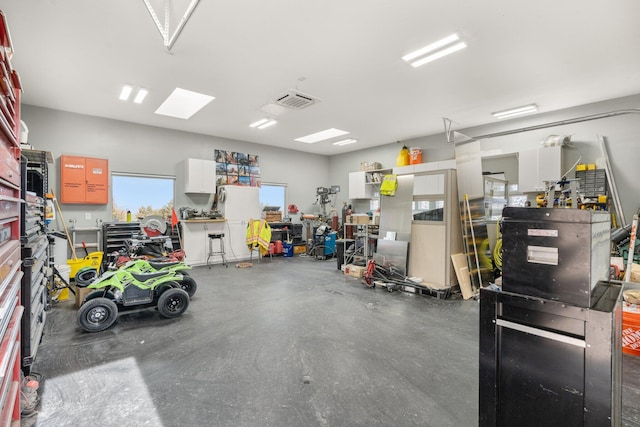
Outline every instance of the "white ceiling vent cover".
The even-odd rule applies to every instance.
[[[290,109],[302,109],[312,105],[316,103],[320,102],[320,99],[307,94],[296,90],[291,89],[275,98],[273,103],[279,105],[283,106]]]

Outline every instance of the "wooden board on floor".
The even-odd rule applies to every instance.
[[[461,291],[464,300],[469,299],[473,297],[474,293],[472,287],[465,255],[461,253],[453,254],[452,253],[451,258]]]

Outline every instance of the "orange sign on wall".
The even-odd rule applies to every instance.
[[[108,160],[73,156],[63,156],[60,157],[61,177],[61,186],[60,199],[61,203],[92,204],[107,204],[109,195],[108,190]]]

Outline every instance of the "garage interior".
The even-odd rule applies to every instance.
[[[305,426],[640,425],[640,239],[636,238],[640,202],[636,191],[640,102],[640,31],[633,18],[640,13],[640,5],[624,0],[602,5],[573,1],[517,5],[503,0],[479,4],[407,1],[392,5],[377,1],[338,2],[153,0],[88,3],[23,1],[1,4],[0,208],[0,425]],[[177,111],[170,100],[199,102]]]

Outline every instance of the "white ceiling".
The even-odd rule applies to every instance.
[[[640,2],[636,0],[542,0],[525,2],[509,0],[201,0],[171,51],[165,47],[161,36],[142,0],[5,0],[0,7],[7,16],[15,51],[12,63],[22,78],[25,104],[329,155],[444,132],[442,117],[450,118],[457,129],[494,121],[489,113],[534,102],[544,112],[632,94],[640,93]],[[260,108],[288,89],[296,88],[323,100],[307,109],[288,111],[278,117],[279,124],[261,131],[247,126],[264,115]],[[176,87],[209,94],[217,98],[188,121],[156,115],[154,111]],[[402,61],[401,56],[454,32],[459,32],[469,47],[417,69]],[[347,130],[359,143],[337,148],[329,142],[303,144],[293,139],[331,127]],[[151,91],[143,105],[122,102],[117,98],[123,82],[143,86]],[[191,0],[171,0],[172,32]],[[165,0],[150,0],[163,22]]]

